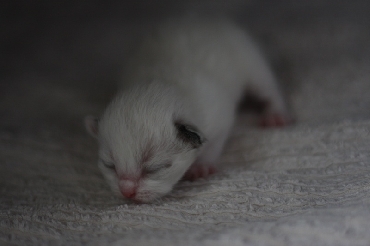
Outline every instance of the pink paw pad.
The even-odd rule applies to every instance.
[[[206,178],[210,175],[218,171],[217,170],[214,166],[195,165],[192,165],[187,171],[184,176],[183,179],[193,181],[200,178]]]
[[[293,123],[293,120],[286,116],[285,116],[281,114],[276,113],[272,114],[266,115],[261,118],[259,122],[259,126],[262,127],[266,128],[269,127],[282,127],[290,124]]]

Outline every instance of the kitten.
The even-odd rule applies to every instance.
[[[230,21],[224,20],[179,19],[162,23],[140,42],[128,60],[121,89],[100,118],[87,117],[85,121],[87,130],[99,140],[99,167],[114,192],[132,200],[140,202],[149,202],[168,193],[182,177],[193,179],[207,176],[215,171],[215,167],[234,122],[237,107],[244,94],[250,93],[263,102],[264,107],[261,113],[261,125],[270,126],[281,126],[289,123],[290,119],[273,74],[258,49],[243,30]]]

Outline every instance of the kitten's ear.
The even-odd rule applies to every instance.
[[[97,138],[98,132],[98,127],[99,119],[97,117],[91,116],[86,116],[85,119],[85,126],[88,133],[92,136],[96,138]]]
[[[177,122],[175,122],[175,126],[177,130],[177,137],[186,143],[190,144],[193,148],[199,148],[206,140],[204,137],[196,127],[189,124]]]

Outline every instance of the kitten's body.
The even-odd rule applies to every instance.
[[[90,118],[86,121],[89,130],[98,137],[100,145],[99,158],[99,165],[113,190],[137,201],[148,202],[169,192],[177,181],[187,172],[188,177],[206,176],[213,171],[212,167],[217,161],[234,122],[236,109],[241,98],[247,91],[253,93],[267,104],[261,116],[267,125],[280,125],[286,123],[287,113],[273,75],[257,49],[246,34],[232,23],[225,20],[206,20],[182,19],[164,23],[147,36],[133,52],[128,61],[123,78],[122,90],[108,107],[97,126]]]

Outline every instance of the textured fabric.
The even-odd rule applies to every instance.
[[[107,17],[100,22],[104,27],[98,26],[92,21],[77,25],[68,37],[68,28],[62,25],[57,26],[57,32],[46,32],[26,42],[24,48],[7,56],[11,69],[3,80],[1,92],[0,155],[0,244],[7,242],[20,245],[81,245],[213,245],[370,245],[370,52],[370,23],[365,0],[336,5],[325,4],[267,6],[250,4],[239,16],[262,42],[275,66],[297,121],[295,125],[280,129],[260,129],[250,125],[248,117],[240,117],[221,159],[220,171],[209,179],[192,182],[180,182],[169,195],[152,204],[133,204],[113,196],[96,166],[97,144],[83,129],[83,116],[90,113],[99,114],[114,92],[115,69],[119,67],[124,48],[120,48],[127,38],[121,32],[130,32],[130,24],[119,24]]]

